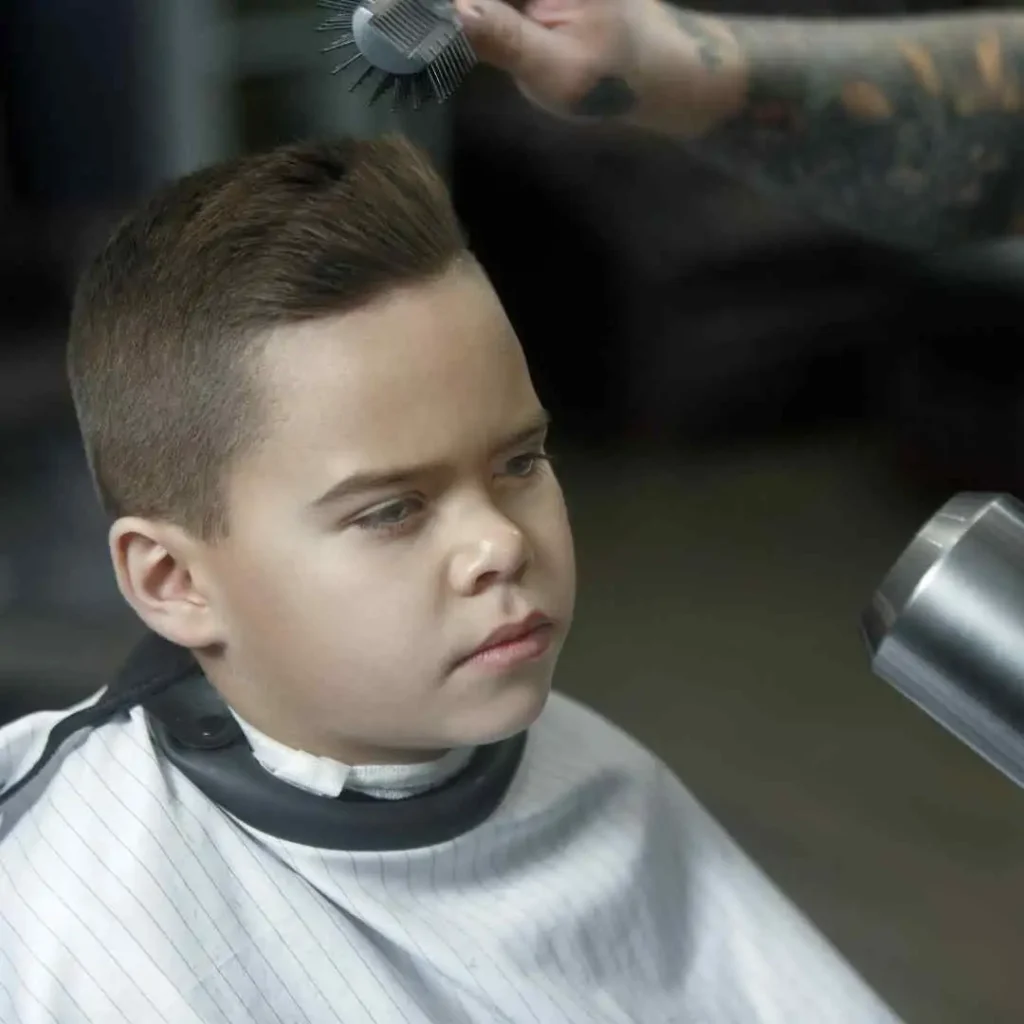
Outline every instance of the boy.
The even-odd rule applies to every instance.
[[[875,1024],[894,1020],[650,754],[591,712],[548,689],[573,614],[575,564],[564,504],[545,451],[546,415],[533,389],[519,344],[486,277],[466,250],[442,182],[408,143],[384,140],[296,146],[202,171],[171,186],[124,223],[80,283],[70,335],[69,376],[92,472],[111,520],[110,549],[121,592],[153,633],[111,689],[71,715],[35,714],[0,733],[0,783],[8,791],[0,833],[0,1021],[24,1023],[376,1022]]]

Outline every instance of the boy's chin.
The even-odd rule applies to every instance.
[[[519,681],[494,694],[481,706],[476,708],[463,721],[458,723],[455,730],[459,735],[453,745],[462,746],[480,746],[502,741],[518,734],[531,727],[543,711],[551,692],[551,678]]]

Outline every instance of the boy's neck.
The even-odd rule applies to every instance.
[[[330,735],[311,727],[290,715],[287,703],[280,701],[278,694],[264,689],[254,691],[248,674],[227,662],[222,654],[212,658],[204,652],[194,651],[194,655],[202,671],[243,727],[247,726],[272,743],[298,753],[339,763],[347,767],[389,766],[429,764],[438,761],[449,752],[445,749],[393,748],[376,746],[339,736]]]
[[[256,758],[271,774],[298,787],[329,797],[338,797],[344,789],[353,790],[384,799],[397,799],[416,795],[440,785],[462,770],[473,756],[472,748],[438,752],[415,760],[387,761],[379,760],[369,763],[352,763],[313,753],[288,745],[266,734],[232,710],[233,714],[246,736]]]

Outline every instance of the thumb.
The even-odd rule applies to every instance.
[[[503,0],[456,0],[456,5],[467,37],[479,59],[509,73],[525,85],[542,92],[555,85],[564,57],[565,40],[560,38],[555,31],[545,28],[527,17]]]

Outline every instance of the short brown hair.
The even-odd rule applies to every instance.
[[[110,516],[135,515],[175,522],[206,540],[225,535],[228,523],[221,485],[228,463],[258,439],[266,415],[251,371],[260,340],[272,328],[354,310],[392,289],[439,277],[465,252],[465,244],[445,185],[423,153],[398,136],[299,144],[201,169],[165,188],[122,223],[82,277],[73,306],[68,351],[70,385],[89,464],[104,508]]]

